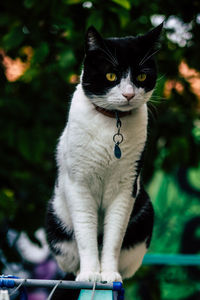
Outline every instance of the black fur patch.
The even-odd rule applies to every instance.
[[[126,248],[133,247],[133,246],[145,241],[146,239],[146,244],[148,248],[149,246],[152,234],[154,216],[154,212],[152,204],[148,195],[142,186],[141,187],[140,192],[136,198],[133,210],[131,214],[127,229],[125,235],[122,246],[122,248]]]
[[[52,251],[53,253],[57,255],[61,254],[60,250],[58,250],[55,246],[58,242],[69,241],[75,240],[74,239],[74,232],[72,229],[65,227],[63,223],[55,213],[52,206],[52,201],[49,201],[46,218],[46,226],[47,240],[49,244]]]
[[[141,170],[143,166],[145,153],[146,146],[145,144],[143,151],[141,153],[140,158],[137,162],[136,160],[136,175],[135,180],[133,186],[132,196],[135,198],[137,194],[137,186],[138,178],[141,172]]]

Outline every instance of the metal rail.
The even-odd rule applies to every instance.
[[[145,255],[143,261],[143,265],[168,265],[187,266],[199,266],[200,264],[200,255],[184,254],[150,254],[150,253]]]
[[[106,300],[124,300],[124,290],[121,282],[105,283],[89,282],[85,282],[58,280],[50,280],[28,279],[20,279],[13,276],[6,276],[2,275],[0,278],[0,288],[4,288],[0,290],[0,300],[9,300],[8,290],[6,290],[7,294],[4,295],[5,288],[10,289],[16,287],[14,291],[10,295],[17,292],[15,291],[21,290],[21,300],[27,300],[27,295],[23,287],[36,287],[51,288],[51,291],[47,299],[47,300],[51,300],[52,296],[57,288],[63,289],[76,290],[80,290],[78,300],[101,300],[102,298]]]
[[[16,286],[23,285],[23,287],[37,287],[52,288],[56,286],[59,288],[64,289],[78,290],[83,289],[93,289],[94,285],[94,282],[69,281],[63,280],[51,280],[29,279],[25,279],[15,278],[14,276],[10,276],[10,275],[6,276],[2,275],[1,277],[0,275],[0,287],[3,287],[12,288]],[[95,290],[104,290],[121,291],[123,288],[122,282],[104,283],[95,282]]]
[[[92,282],[83,282],[75,281],[55,280],[49,280],[29,279],[5,278],[5,277],[0,279],[2,282],[3,280],[5,284],[12,286],[17,286],[23,283],[23,286],[28,287],[37,287],[52,288],[58,284],[58,288],[65,289],[92,289],[94,283]],[[122,284],[121,282],[107,283],[100,283],[96,282],[95,289],[100,290],[113,290],[117,291],[121,289],[122,288]]]

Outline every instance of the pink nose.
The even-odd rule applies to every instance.
[[[129,102],[135,95],[135,93],[131,92],[133,93],[124,93],[122,94]]]

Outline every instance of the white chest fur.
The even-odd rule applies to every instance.
[[[121,118],[122,124],[121,130],[124,140],[120,147],[122,151],[122,155],[121,159],[115,158],[113,150],[114,148],[113,136],[117,131],[115,118],[110,118],[96,111],[93,105],[90,101],[84,94],[80,84],[73,96],[68,123],[62,135],[59,144],[57,158],[61,177],[66,171],[69,177],[74,181],[83,182],[91,187],[91,191],[96,201],[100,201],[106,204],[107,198],[112,199],[120,188],[121,184],[126,184],[127,188],[131,190],[135,173],[134,171],[135,163],[140,157],[142,151],[146,140],[147,129],[147,111],[146,104],[132,112],[132,115]]]

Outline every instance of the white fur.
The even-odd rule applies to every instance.
[[[39,246],[34,243],[30,240],[28,236],[25,232],[21,232],[17,241],[16,245],[17,249],[22,256],[24,260],[26,260],[29,262],[33,263],[38,264],[46,260],[49,255],[49,250],[45,235],[45,233],[44,229],[40,228],[35,232],[35,237],[40,241],[41,245],[42,246]]]
[[[73,263],[81,268],[76,280],[105,280],[109,282],[122,280],[118,267],[122,265],[118,260],[125,261],[126,254],[120,254],[121,245],[128,222],[134,203],[132,196],[132,187],[136,172],[135,162],[139,159],[146,140],[147,130],[147,110],[146,103],[152,92],[145,94],[143,89],[134,87],[130,82],[130,78],[127,76],[114,88],[104,97],[95,97],[91,99],[85,96],[81,84],[78,85],[73,97],[70,110],[68,123],[63,132],[58,145],[57,154],[57,161],[59,169],[58,184],[55,190],[53,205],[57,214],[66,226],[74,229],[76,241],[71,244],[69,251],[74,252],[77,261]],[[124,137],[124,142],[120,145],[122,152],[122,159],[115,158],[113,151],[114,146],[113,135],[117,132],[116,125],[116,120],[97,112],[92,102],[107,108],[125,110],[132,110],[132,114],[122,118],[122,124],[121,131]],[[140,263],[144,251],[136,247],[136,251],[131,250],[128,255],[128,262],[132,271],[135,272]],[[125,88],[130,89],[130,85],[135,91],[135,96],[129,103],[122,95]],[[70,262],[64,257],[57,257],[60,266],[67,272]],[[103,248],[99,250],[97,244],[97,231],[103,232]],[[100,226],[98,220],[98,210],[104,211],[104,225]],[[130,275],[130,271],[124,273]],[[62,249],[66,248],[63,243]],[[139,258],[138,263],[134,261]],[[131,258],[134,260],[131,265]]]
[[[59,265],[61,269],[66,270],[70,273],[75,273],[79,270],[80,266],[80,262],[78,252],[77,245],[75,241],[70,241],[72,242],[67,242],[57,243],[57,247],[62,251],[62,255],[57,255],[56,257],[58,264]]]
[[[140,244],[139,244],[132,248],[125,250],[121,251],[120,257],[119,260],[119,269],[121,274],[123,278],[130,278],[138,269],[142,263],[143,258],[146,252],[147,252],[146,244],[145,242]]]

